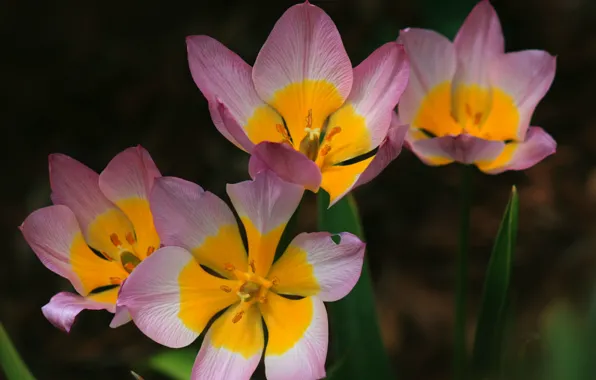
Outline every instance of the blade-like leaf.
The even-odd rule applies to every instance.
[[[34,378],[21,358],[12,343],[8,335],[0,322],[0,365],[3,370],[7,380],[34,380]]]
[[[358,282],[350,294],[340,301],[326,303],[329,312],[330,332],[330,353],[333,357],[335,362],[342,361],[343,365],[329,372],[333,379],[381,379],[392,378],[390,365],[382,342],[376,313],[374,296],[370,274],[366,260],[365,260],[361,276]],[[333,233],[350,232],[363,238],[362,230],[356,203],[350,194],[328,209],[329,199],[328,194],[321,190],[318,196],[318,220],[319,230]]]
[[[194,362],[198,352],[196,349],[191,349],[188,348],[184,349],[169,349],[155,355],[149,361],[149,367],[156,371],[161,373],[174,380],[186,380],[190,379]]]
[[[505,331],[506,312],[508,300],[509,287],[512,269],[513,257],[516,240],[518,221],[518,195],[514,186],[497,234],[487,269],[482,301],[476,331],[473,358],[473,368],[476,374],[483,376],[498,371],[501,357],[501,347]]]

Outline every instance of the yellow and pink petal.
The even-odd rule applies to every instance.
[[[52,191],[51,197],[54,204],[67,206],[74,214],[80,226],[86,241],[90,246],[118,261],[123,250],[134,252],[133,246],[129,241],[134,235],[134,228],[127,216],[103,194],[99,186],[99,175],[83,164],[63,154],[52,154],[49,159],[50,163],[50,180]]]
[[[490,112],[494,98],[499,95],[492,92],[489,74],[489,68],[492,62],[504,55],[504,38],[498,16],[488,0],[482,0],[474,8],[463,23],[454,40],[454,46],[457,56],[457,69],[452,82],[452,92],[453,98],[452,102],[453,114],[459,124],[469,131],[476,130],[478,138],[485,132],[484,124]]]
[[[409,66],[403,46],[391,41],[377,49],[359,65],[353,71],[353,85],[349,96],[344,105],[330,116],[327,127],[327,133],[322,143],[318,161],[324,166],[334,165],[368,153],[379,146],[386,138],[394,110],[408,82]]]
[[[245,308],[240,304],[232,306],[218,318],[214,322],[206,335],[194,364],[191,379],[196,380],[225,380],[230,379],[249,380],[259,363],[262,356],[264,345],[264,334],[260,312],[257,306]],[[242,313],[240,319],[236,316]]]
[[[286,225],[300,203],[304,190],[302,186],[283,181],[273,172],[266,170],[258,173],[253,180],[227,185],[227,192],[244,226],[248,242],[249,262],[258,276],[266,276],[271,266],[278,243]]]
[[[490,67],[490,78],[493,89],[500,97],[496,99],[501,102],[493,104],[493,110],[483,128],[489,131],[493,130],[506,132],[512,137],[505,138],[524,142],[526,133],[530,125],[531,118],[536,107],[548,91],[554,79],[556,68],[556,58],[544,51],[536,50],[527,50],[516,52],[508,53],[493,62]]]
[[[147,151],[140,146],[128,148],[113,158],[99,176],[99,186],[103,194],[123,212],[132,223],[134,230],[134,236],[125,237],[133,243],[135,253],[141,260],[160,247],[160,240],[155,229],[149,203],[149,197],[155,178],[160,178],[161,174]]]
[[[378,176],[392,161],[398,157],[402,150],[406,135],[409,129],[409,125],[402,125],[394,111],[392,118],[392,123],[385,139],[381,144],[378,151],[371,162],[359,177],[354,185],[350,190],[369,182]]]
[[[331,234],[327,232],[319,232],[315,233],[302,233],[293,239],[284,253],[275,263],[270,271],[269,278],[276,278],[276,283],[271,289],[280,294],[306,297],[311,296],[317,296],[323,301],[336,301],[346,296],[352,289],[360,276],[366,244],[356,236],[350,233]]]
[[[42,307],[42,312],[47,319],[56,327],[66,332],[69,332],[77,316],[83,310],[107,310],[113,313],[115,309],[115,304],[95,301],[89,298],[81,296],[77,294],[66,292],[61,292],[52,297],[49,303]]]
[[[180,247],[165,247],[160,249],[141,263],[130,275],[121,290],[117,304],[127,308],[134,322],[143,333],[160,344],[174,348],[183,347],[193,342],[200,334],[213,316],[238,300],[237,295],[230,291],[234,285],[234,282],[210,275],[202,269],[191,253]]]
[[[67,206],[57,205],[43,208],[35,211],[28,216],[20,227],[26,241],[41,261],[47,268],[70,281],[79,294],[86,296],[94,290],[110,285],[117,285],[129,275],[118,261],[113,261],[99,257],[86,244],[74,214]],[[115,305],[116,295],[109,293],[114,296],[108,302]]]
[[[401,121],[415,129],[423,129],[436,136],[457,135],[463,132],[452,116],[451,82],[456,71],[457,65],[456,53],[452,43],[447,38],[436,32],[429,30],[410,28],[401,31],[398,41],[404,45],[410,64],[410,75],[408,84],[400,100],[398,107]]]
[[[265,353],[265,368],[267,380],[287,380],[320,379],[325,377],[325,363],[328,345],[328,322],[326,310],[322,301],[316,297],[308,297],[298,300],[291,300],[270,292],[266,303],[259,304],[268,332],[268,341]]]
[[[490,161],[495,159],[502,151],[504,143],[499,141],[491,141],[478,138],[468,135],[449,136],[430,138],[420,131],[410,130],[406,138],[409,149],[428,165],[436,166],[445,165],[455,161],[460,163],[471,164],[480,161]]]
[[[391,119],[391,124],[384,141],[375,155],[353,164],[347,165],[336,165],[323,167],[322,172],[322,182],[321,186],[327,191],[330,197],[330,201],[329,208],[333,205],[353,189],[372,180],[393,160],[398,156],[401,151],[404,141],[405,136],[408,130],[408,126],[401,125],[397,115],[392,110]]]
[[[253,69],[252,76],[255,88],[260,97],[278,111],[285,121],[296,149],[307,133],[305,127],[322,130],[324,122],[330,114],[340,108],[349,95],[352,85],[352,66],[344,47],[339,33],[331,18],[320,8],[307,2],[290,7],[278,20],[258,55]]]
[[[249,164],[249,173],[253,179],[260,171],[270,170],[276,173],[279,177],[285,181],[297,184],[302,186],[306,189],[315,192],[319,190],[322,178],[320,169],[313,161],[300,152],[292,148],[289,144],[285,144],[266,142],[262,142],[256,146],[252,152]]]
[[[209,109],[214,123],[218,130],[229,140],[243,150],[250,151],[251,146],[245,143],[236,129],[230,130],[233,125],[222,116],[220,104],[224,105],[231,117],[254,144],[264,141],[283,141],[283,136],[277,132],[277,125],[283,125],[283,121],[276,111],[262,101],[255,90],[252,78],[252,68],[237,55],[219,42],[208,36],[199,35],[187,37],[187,48],[189,65],[194,81],[209,103]]]
[[[541,128],[537,127],[530,127],[527,132],[524,142],[513,142],[505,144],[497,157],[491,160],[482,160],[478,159],[475,163],[479,169],[489,174],[497,174],[509,170],[524,170],[533,166],[541,161],[545,158],[555,153],[557,144],[555,140]]]
[[[247,256],[236,220],[231,210],[223,201],[213,194],[205,191],[199,186],[191,182],[176,177],[162,177],[157,180],[150,198],[155,224],[164,245],[183,247],[194,255],[197,261],[225,277],[229,276],[230,272],[225,268],[228,264],[242,271],[246,271],[248,266]]]

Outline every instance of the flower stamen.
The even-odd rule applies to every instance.
[[[227,293],[230,293],[232,290],[229,286],[223,285],[222,286],[221,284],[220,289],[223,291]]]
[[[126,237],[127,242],[131,245],[133,245],[135,243],[135,239],[132,233],[131,232],[127,232],[125,237]]]
[[[150,245],[147,249],[146,256],[148,257],[153,253],[155,252],[155,247],[151,246]]]
[[[119,238],[116,233],[112,233],[110,236],[110,239],[113,245],[117,247],[121,247],[122,245],[122,244]]]
[[[300,152],[307,156],[310,160],[315,161],[317,157],[319,148],[319,144],[320,128],[312,128],[312,109],[310,109],[306,118],[306,125],[305,129],[306,135],[302,140],[299,147]]]

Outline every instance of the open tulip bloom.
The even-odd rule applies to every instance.
[[[399,128],[394,110],[407,83],[409,67],[402,45],[392,42],[382,45],[357,67],[353,69],[335,24],[320,8],[305,2],[288,9],[277,22],[258,55],[253,68],[219,42],[207,36],[191,36],[187,38],[189,64],[194,81],[208,101],[213,122],[221,133],[235,145],[251,154],[249,169],[251,176],[264,169],[273,170],[284,180],[302,185],[315,192],[321,187],[329,193],[332,204],[355,187],[371,180],[399,154],[407,128]]]
[[[249,379],[260,361],[265,346],[263,320],[269,333],[264,357],[267,379],[318,379],[326,376],[324,367],[328,342],[328,324],[324,301],[335,301],[347,295],[358,280],[362,267],[365,244],[350,233],[331,234],[323,232],[300,234],[292,240],[284,254],[274,263],[274,255],[284,228],[300,202],[304,190],[302,186],[286,182],[270,171],[261,171],[253,180],[227,186],[227,191],[246,232],[248,250],[247,254],[233,213],[221,199],[194,184],[177,178],[165,177],[157,179],[151,197],[151,205],[156,227],[166,247],[159,250],[142,262],[128,278],[121,291],[118,304],[128,309],[136,325],[149,337],[166,346],[176,348],[188,345],[199,336],[213,317],[223,310],[208,330],[193,367],[192,379]]]
[[[116,302],[120,286],[138,264],[160,247],[160,240],[154,227],[148,199],[153,182],[160,174],[147,151],[140,147],[127,149],[116,156],[100,175],[78,161],[61,154],[52,154],[49,159],[53,206],[42,208],[29,215],[20,228],[26,240],[43,264],[49,269],[70,281],[78,294],[63,292],[57,294],[42,309],[44,316],[57,327],[69,332],[77,315],[84,309],[116,311]],[[125,309],[119,309],[112,322],[113,327],[130,321],[129,316]]]
[[[402,31],[398,40],[404,45],[412,67],[410,79],[399,105],[399,116],[402,123],[411,125],[406,138],[406,144],[421,160],[430,165],[444,165],[455,161],[467,164],[474,164],[485,173],[498,173],[508,170],[522,170],[534,165],[555,151],[556,143],[542,128],[529,126],[534,109],[550,87],[555,73],[555,58],[544,51],[532,50],[509,53],[504,53],[504,39],[498,17],[488,0],[482,0],[471,12],[457,34],[453,43],[435,31],[411,28]]]

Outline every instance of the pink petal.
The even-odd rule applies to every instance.
[[[259,309],[255,306],[248,308],[239,321],[233,322],[239,307],[232,306],[214,322],[203,341],[202,345],[194,364],[191,380],[225,380],[229,379],[240,380],[249,380],[259,363],[261,358],[264,345],[264,334]],[[214,336],[218,337],[214,343]]]
[[[526,131],[530,124],[531,118],[537,105],[549,89],[554,79],[556,67],[556,58],[546,52],[537,50],[528,50],[506,54],[491,64],[490,75],[492,85],[502,90],[513,98],[520,114],[518,129],[519,140],[524,140]]]
[[[132,317],[129,312],[127,308],[120,306],[116,306],[115,313],[115,314],[109,326],[112,328],[116,328],[121,326],[131,321]]]
[[[99,257],[89,249],[83,238],[74,214],[66,206],[58,205],[43,208],[35,211],[29,215],[20,227],[25,239],[42,263],[49,269],[70,281],[79,294],[85,295],[97,288],[111,284],[110,277],[123,278],[127,275],[119,261],[109,261]]]
[[[67,206],[57,205],[43,208],[35,211],[28,216],[20,227],[24,237],[43,265],[55,273],[69,280],[78,291],[83,293],[82,285],[79,280],[77,275],[73,272],[70,260],[71,245],[77,234],[81,233],[79,226],[74,215]]]
[[[249,262],[255,269],[255,273],[260,276],[266,276],[272,264],[276,249],[284,229],[301,201],[304,190],[302,186],[283,181],[274,173],[270,171],[260,171],[253,180],[227,185],[227,192],[244,226],[248,242]]]
[[[89,245],[98,250],[107,253],[115,259],[119,259],[119,251],[110,240],[110,235],[115,232],[126,249],[132,250],[125,239],[128,232],[133,233],[134,229],[130,221],[121,210],[116,207],[101,191],[99,185],[99,175],[95,172],[80,162],[62,154],[53,154],[49,156],[50,170],[50,180],[52,191],[51,197],[54,204],[67,206],[75,215],[85,238]],[[107,223],[104,219],[97,224],[94,223],[98,217],[108,212],[112,214]]]
[[[349,95],[353,79],[351,63],[343,45],[339,32],[330,17],[320,8],[306,2],[290,7],[278,20],[258,55],[254,66],[252,75],[256,90],[262,99],[273,106],[283,117],[295,144],[299,144],[304,136],[305,120],[310,111],[312,115],[312,128],[321,128],[326,118],[333,112],[338,109]],[[320,82],[312,86],[306,82],[310,80]]]
[[[535,165],[550,155],[555,153],[557,144],[553,138],[541,128],[537,127],[530,127],[527,132],[525,141],[520,143],[510,143],[511,147],[506,147],[504,151],[504,158],[502,159],[499,157],[492,161],[488,161],[482,165],[478,165],[481,170],[491,174],[497,174],[509,170],[524,170]],[[510,148],[512,151],[505,151]]]
[[[458,68],[455,80],[453,86],[457,86],[458,83],[473,84],[489,88],[488,68],[491,62],[496,58],[504,54],[504,38],[498,16],[488,0],[481,0],[474,8],[468,16],[461,27],[454,41],[454,46],[457,53],[458,61]]]
[[[160,249],[143,261],[131,274],[123,285],[118,300],[118,306],[127,308],[135,323],[143,333],[160,344],[173,348],[185,347],[197,338],[211,317],[220,310],[237,300],[237,296],[220,290],[220,284],[233,285],[231,281],[224,280],[208,274],[203,270],[188,251],[179,247],[166,247]]]
[[[239,269],[246,268],[246,254],[236,220],[231,210],[223,201],[213,194],[205,191],[199,186],[191,182],[176,177],[162,177],[156,181],[151,197],[151,207],[156,227],[164,245],[183,247],[197,256],[201,263],[225,276],[230,273],[224,269],[227,263],[232,264]],[[231,235],[222,236],[227,239],[226,251],[218,254],[207,252],[198,252],[208,239],[213,239],[220,234],[223,228],[229,229]],[[233,247],[237,248],[233,252],[229,249]]]
[[[83,310],[107,310],[114,313],[114,305],[96,302],[76,294],[65,292],[61,292],[52,297],[49,303],[42,307],[42,311],[45,317],[56,327],[66,332],[69,332],[78,314]]]
[[[326,310],[322,301],[316,297],[309,297],[299,300],[290,300],[276,295],[273,293],[268,296],[268,302],[260,305],[263,316],[268,329],[269,339],[265,354],[265,368],[267,380],[287,380],[320,379],[325,377],[325,363],[328,345],[328,322]],[[304,315],[305,309],[311,313],[311,319],[307,322],[307,326],[297,326],[291,315]],[[306,327],[300,338],[289,347],[287,340],[288,331],[293,331],[297,328],[301,329]]]
[[[237,124],[245,131],[250,119],[258,108],[264,107],[271,118],[282,124],[281,118],[259,98],[252,81],[251,74],[252,68],[237,55],[219,42],[210,37],[201,35],[187,37],[187,47],[189,64],[193,79],[209,103],[209,107],[213,121],[219,131],[229,140],[242,149],[247,149],[235,137],[237,131],[229,131],[229,124],[222,119],[219,108],[220,103],[224,104]],[[275,125],[270,125],[271,131],[275,132]]]
[[[327,232],[319,232],[315,233],[302,233],[293,239],[286,251],[272,267],[269,278],[279,278],[279,284],[274,287],[274,291],[280,294],[307,296],[315,295],[324,301],[336,301],[346,296],[353,288],[360,276],[366,244],[361,241],[357,236],[346,232],[333,235]],[[332,236],[339,239],[339,244],[333,240]],[[293,274],[287,279],[289,273]]]
[[[232,138],[236,141],[238,147],[245,151],[250,153],[254,147],[255,144],[251,141],[246,133],[236,120],[229,110],[221,100],[217,98],[215,103],[211,102],[209,105],[211,114],[214,120],[216,120],[216,116]],[[216,110],[211,108],[216,107]]]
[[[99,177],[99,186],[104,195],[112,202],[117,203],[123,199],[134,198],[148,199],[155,178],[161,177],[160,173],[148,152],[140,146],[128,148],[114,157],[103,171]]]
[[[385,140],[381,144],[377,153],[372,161],[362,174],[360,176],[354,185],[354,188],[369,182],[380,174],[401,152],[409,126],[407,125],[402,125],[395,111],[392,116],[392,123]]]
[[[429,92],[439,84],[451,81],[456,71],[456,54],[452,43],[445,37],[431,30],[409,28],[401,31],[398,41],[404,45],[410,64],[410,75],[408,84],[398,104],[400,118],[404,124],[410,124],[414,121],[424,99]],[[416,128],[421,126],[411,125]]]
[[[228,184],[226,188],[229,196],[238,214],[241,218],[246,217],[252,221],[257,229],[262,234],[266,234],[281,225],[287,223],[301,201],[303,193],[303,187],[281,180],[277,175],[270,171],[261,171],[255,175],[255,179],[234,184]]]
[[[341,132],[334,135],[329,143],[331,150],[325,157],[325,163],[331,165],[339,163],[369,152],[378,146],[386,137],[394,110],[408,82],[409,70],[409,64],[403,46],[394,42],[390,42],[380,47],[354,69],[354,80],[351,92],[344,106],[329,118],[328,130],[336,126],[341,126]]]
[[[321,172],[317,165],[303,154],[295,150],[287,144],[281,143],[262,142],[255,147],[252,153],[249,163],[249,173],[253,179],[260,172],[264,170],[270,170],[276,173],[279,177],[288,182],[294,183],[314,192],[318,192],[321,182]]]
[[[492,141],[480,139],[469,135],[449,136],[434,138],[419,139],[414,137],[415,133],[410,132],[407,138],[409,148],[424,162],[429,165],[444,165],[454,161],[466,164],[470,164],[479,161],[492,161],[503,151],[504,143],[499,141]]]
[[[71,209],[76,216],[84,233],[88,225],[92,223],[97,216],[102,214],[108,210],[114,208],[114,206],[101,191],[99,185],[99,175],[88,167],[76,160],[63,154],[53,154],[49,156],[50,170],[50,180],[52,191],[51,197],[54,204],[59,204],[67,206]]]

